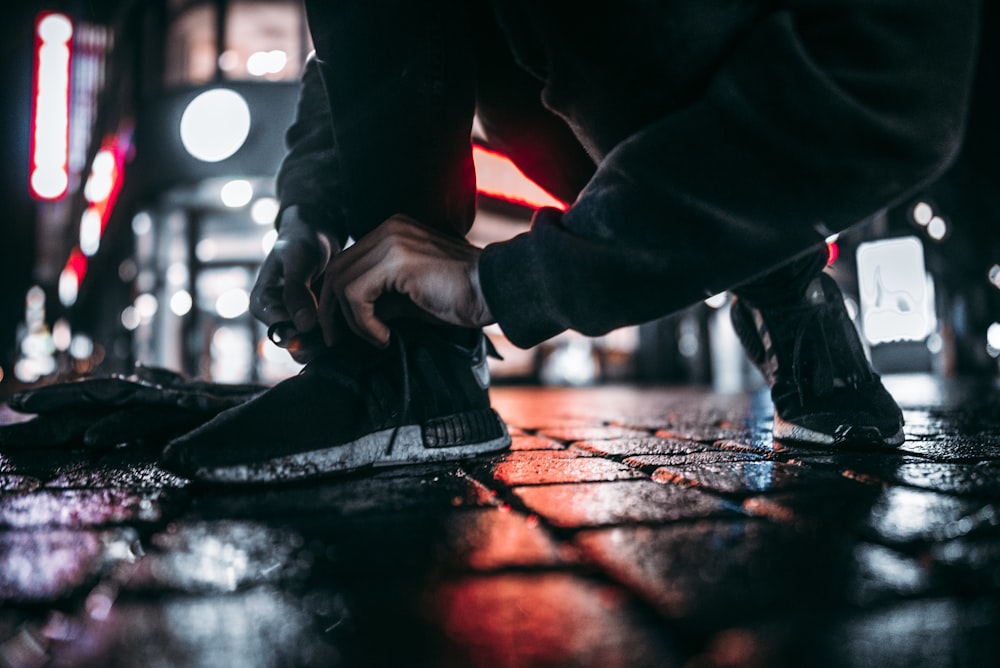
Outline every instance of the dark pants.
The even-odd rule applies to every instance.
[[[344,2],[306,1],[308,17],[330,106],[340,162],[348,230],[357,239],[394,214],[402,213],[448,233],[465,236],[475,216],[475,180],[470,139],[475,113],[490,146],[507,155],[523,172],[555,196],[571,203],[591,178],[601,157],[600,140],[588,144],[588,150],[567,124],[541,104],[542,79],[518,66],[495,19],[491,3],[482,1],[438,0],[387,3],[362,1]],[[796,297],[824,266],[825,246],[815,250],[735,289],[736,293],[754,303],[773,303]],[[594,120],[594,134],[602,139],[622,135],[622,127],[600,127],[602,115]],[[648,118],[653,112],[633,107],[626,116],[637,119]],[[609,93],[608,99],[619,105],[628,104]]]

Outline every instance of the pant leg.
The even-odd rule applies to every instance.
[[[474,110],[475,74],[469,24],[461,0],[390,1],[358,0],[337,2],[306,0],[307,15],[329,103],[343,184],[343,203],[349,235],[358,239],[390,216],[401,212],[445,232],[464,236],[475,216],[475,178],[471,152],[471,127]]]
[[[802,296],[810,282],[824,270],[828,259],[828,248],[824,242],[808,252],[779,265],[765,274],[734,288],[732,293],[758,308],[767,308],[793,302]]]
[[[481,0],[469,0],[468,8],[476,31],[475,47],[478,86],[476,100],[477,117],[487,145],[509,157],[522,172],[551,194],[565,202],[572,202],[594,174],[596,166],[566,122],[546,108],[542,102],[543,82],[518,64],[498,23],[492,2]]]

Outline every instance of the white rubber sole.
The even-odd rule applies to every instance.
[[[821,445],[839,445],[846,444],[844,440],[832,435],[812,430],[784,420],[775,412],[773,423],[773,439],[778,440],[785,440],[810,443]],[[898,432],[887,438],[881,439],[860,439],[856,442],[860,445],[870,444],[894,447],[903,444],[905,436],[901,427]]]
[[[327,448],[304,452],[254,463],[212,468],[197,468],[192,475],[198,481],[229,484],[275,483],[288,482],[359,470],[364,468],[455,461],[504,450],[510,445],[512,439],[501,421],[502,435],[490,440],[471,444],[437,447],[425,447],[422,426],[410,425],[373,432],[353,441]]]

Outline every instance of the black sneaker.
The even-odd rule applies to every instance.
[[[759,309],[738,298],[732,300],[731,321],[749,357],[761,371],[770,388],[775,411],[773,433],[775,440],[789,440],[828,445],[863,445],[896,446],[904,441],[902,412],[869,364],[856,330],[847,313],[839,287],[829,275],[822,273],[809,284],[803,297],[793,304]]]
[[[487,340],[481,331],[429,326],[409,321],[394,328],[389,348],[380,351],[356,339],[324,352],[298,374],[275,385],[255,399],[223,413],[201,427],[170,442],[162,455],[167,468],[204,483],[274,483],[317,477],[370,467],[458,460],[505,449],[511,442],[505,425],[490,406],[488,391]]]

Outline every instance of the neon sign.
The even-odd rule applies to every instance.
[[[69,112],[70,66],[72,55],[73,24],[65,14],[45,12],[38,15],[35,25],[35,42],[30,157],[29,191],[33,197],[43,200],[55,200],[65,196],[69,185]]]

